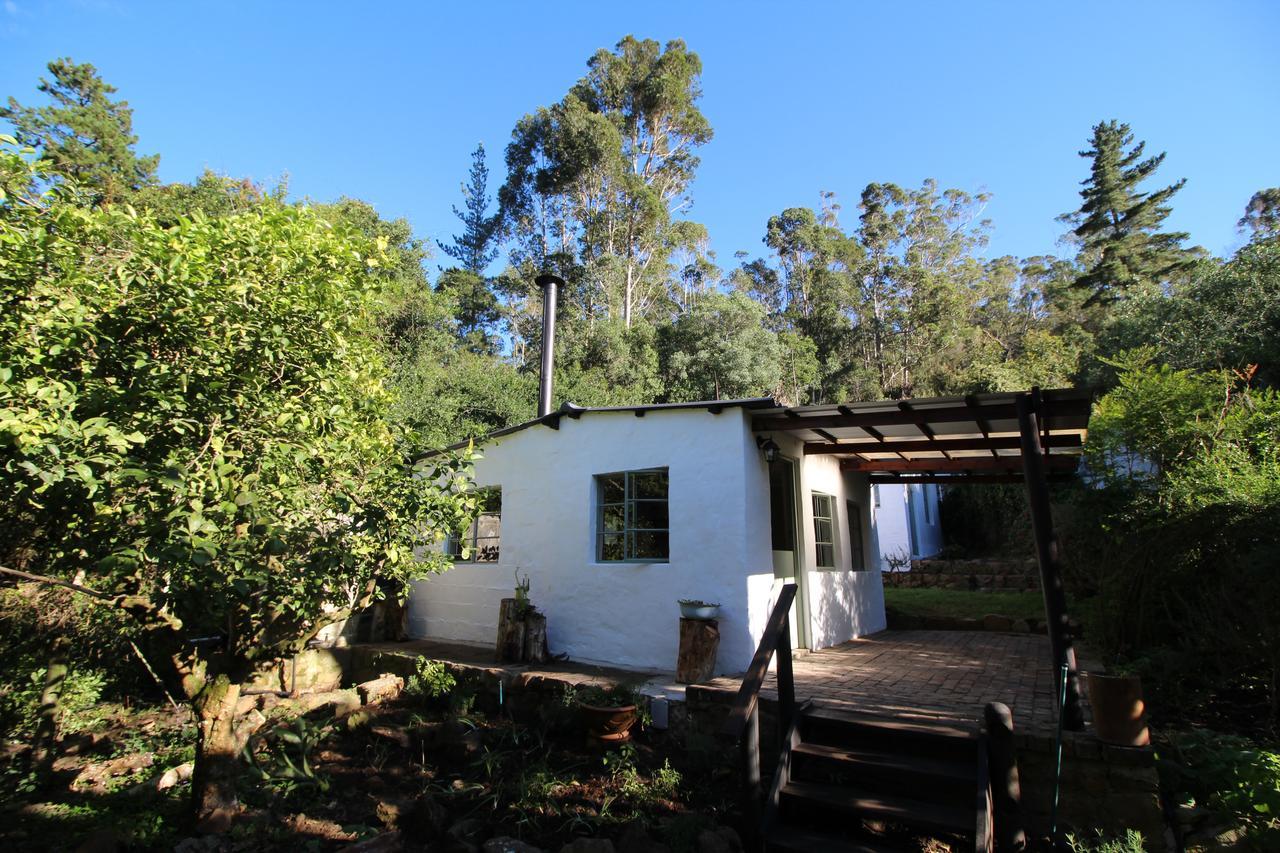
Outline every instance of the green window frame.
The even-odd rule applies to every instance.
[[[669,562],[669,474],[667,468],[653,468],[596,475],[596,559],[600,562],[661,563]]]
[[[488,487],[476,490],[478,505],[478,514],[465,531],[447,536],[444,551],[456,562],[497,562],[500,556],[501,512],[502,500],[501,487]]]
[[[812,495],[815,554],[815,567],[821,569],[836,569],[835,552],[835,499],[831,495],[815,492]]]

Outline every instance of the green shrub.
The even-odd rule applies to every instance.
[[[1163,783],[1183,800],[1189,798],[1239,827],[1245,828],[1251,838],[1280,842],[1280,754],[1263,749],[1246,738],[1199,729],[1173,734],[1160,764]]]
[[[409,678],[405,690],[408,695],[427,702],[434,702],[448,698],[456,688],[457,682],[455,678],[448,670],[444,662],[419,658],[416,664],[416,673]]]
[[[1135,830],[1127,830],[1124,838],[1110,838],[1105,836],[1099,831],[1093,839],[1084,839],[1068,833],[1067,840],[1071,853],[1145,853],[1144,836]]]

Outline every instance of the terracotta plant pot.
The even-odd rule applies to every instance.
[[[1088,696],[1092,710],[1095,733],[1100,740],[1109,744],[1128,747],[1143,747],[1150,743],[1149,732],[1145,720],[1145,706],[1142,696],[1141,680],[1138,676],[1124,675],[1111,676],[1087,673]]]
[[[638,710],[635,704],[617,707],[608,707],[579,703],[581,718],[589,740],[604,745],[619,744],[630,740],[630,730],[638,718]]]

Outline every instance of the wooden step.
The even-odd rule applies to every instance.
[[[840,835],[825,833],[813,829],[787,825],[777,825],[770,831],[765,840],[765,850],[771,853],[830,853],[902,853],[902,848],[862,840],[846,838]]]
[[[935,803],[924,802],[906,797],[871,792],[852,787],[793,781],[783,787],[781,792],[786,814],[792,806],[816,806],[819,811],[834,812],[864,820],[881,821],[898,824],[927,832],[973,836],[976,824],[974,809]]]
[[[959,720],[923,720],[884,717],[822,707],[813,707],[803,715],[802,730],[805,741],[852,748],[869,748],[883,752],[898,752],[913,755],[970,762],[976,757],[979,732],[976,722],[970,726]]]
[[[968,805],[972,800],[976,784],[976,771],[972,762],[950,761],[937,758],[888,753],[866,748],[842,747],[804,741],[793,749],[792,778],[798,781],[818,781],[822,771],[844,774],[852,785],[893,793],[906,793],[936,801],[947,801]]]

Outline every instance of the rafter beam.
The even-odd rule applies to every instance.
[[[1003,436],[989,438],[891,440],[876,443],[866,442],[853,443],[805,442],[804,455],[842,455],[891,452],[897,453],[933,451],[959,451],[1020,449],[1020,438],[1016,436]],[[1079,433],[1062,433],[1049,435],[1045,441],[1045,446],[1051,448],[1077,448],[1082,446],[1082,439]]]
[[[846,460],[841,463],[842,470],[878,472],[911,472],[915,471],[935,473],[955,472],[1002,472],[1021,473],[1023,469],[1023,460],[1020,456],[991,458],[987,457],[951,459],[930,459]],[[1053,455],[1044,457],[1045,468],[1052,471],[1073,471],[1077,467],[1080,456]]]
[[[1012,404],[993,404],[971,408],[963,405],[932,408],[859,413],[849,408],[850,414],[807,416],[791,413],[787,416],[771,416],[755,418],[751,424],[754,431],[807,429],[862,428],[909,424],[913,425],[964,422],[975,422],[980,418],[988,423],[995,420],[1015,420],[1017,416],[1016,407]],[[1045,400],[1045,418],[1079,417],[1087,421],[1091,404],[1088,399],[1071,399],[1062,401]]]

